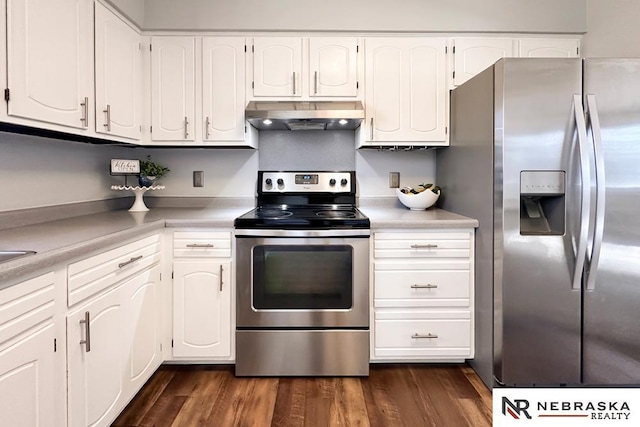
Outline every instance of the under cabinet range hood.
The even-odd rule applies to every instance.
[[[364,118],[364,109],[361,101],[327,101],[313,102],[291,101],[250,101],[245,110],[245,118],[251,125],[260,130],[352,130],[357,128]]]

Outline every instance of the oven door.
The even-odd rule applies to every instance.
[[[369,236],[355,237],[263,237],[237,236],[237,273],[236,277],[237,295],[236,308],[237,328],[369,328]]]

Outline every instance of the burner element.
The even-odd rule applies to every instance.
[[[258,208],[256,211],[256,216],[262,218],[268,218],[275,219],[288,217],[292,215],[292,212],[287,210],[272,208]]]
[[[355,218],[356,216],[355,212],[348,210],[323,210],[315,212],[316,216],[323,218]]]

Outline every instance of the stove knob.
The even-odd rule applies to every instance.
[[[341,181],[341,185],[344,186],[346,186],[348,182],[347,179],[343,178]]]
[[[272,184],[272,180],[271,178],[267,178],[265,181],[265,182],[267,186],[271,186]]]
[[[330,186],[334,186],[336,184],[336,180],[333,178],[331,178],[329,182]]]
[[[278,178],[277,181],[278,186],[283,186],[284,184],[284,182],[282,178]]]

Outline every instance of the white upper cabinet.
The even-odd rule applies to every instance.
[[[358,93],[357,65],[358,51],[358,39],[354,37],[311,37],[309,41],[309,85],[311,97],[333,96],[338,97],[355,97]]]
[[[358,37],[255,37],[251,49],[253,78],[250,85],[250,94],[254,97],[280,97],[308,99],[318,97],[356,97],[358,93]]]
[[[142,71],[141,67],[142,55],[140,36],[138,32],[99,3],[95,3],[95,71],[96,93],[96,132],[139,140],[141,135],[141,125]]]
[[[265,96],[275,96],[300,97],[302,93],[302,38],[296,37],[258,37],[253,39],[253,95],[258,97]]]
[[[427,145],[446,145],[446,106],[447,99],[446,76],[446,39],[423,37],[409,38],[366,38],[365,53],[366,59],[365,99],[366,103],[365,144],[378,145],[389,143],[408,142]]]
[[[519,40],[519,56],[532,58],[537,57],[552,58],[556,57],[563,58],[575,58],[579,56],[580,41],[576,39],[538,38],[524,38]]]
[[[195,141],[195,37],[185,37],[167,36],[167,37],[152,37],[151,68],[151,82],[152,86],[151,101],[151,124],[152,128],[151,137],[152,141]]]
[[[202,83],[202,110],[203,141],[243,141],[245,137],[244,127],[245,91],[245,42],[243,37],[204,37],[202,44],[202,68],[203,72]]]
[[[493,64],[501,58],[517,56],[516,52],[517,40],[504,38],[457,38],[454,42],[454,85],[460,85]]]
[[[7,87],[10,91],[10,99],[8,103],[8,115],[16,117],[81,129],[88,129],[91,121],[93,98],[93,0],[7,0]]]

